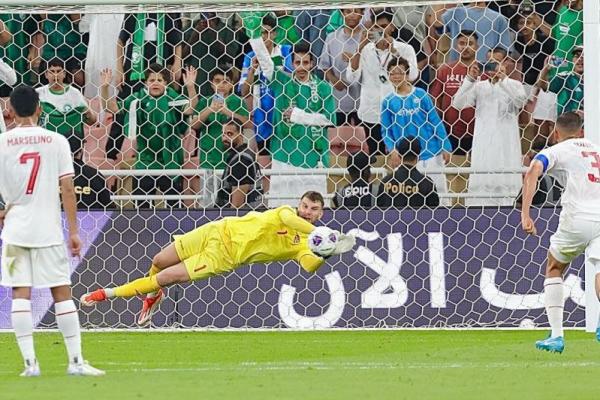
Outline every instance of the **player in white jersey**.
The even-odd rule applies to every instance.
[[[531,164],[524,178],[522,212],[522,227],[526,233],[536,235],[536,229],[530,214],[530,207],[539,177],[546,173],[555,178],[564,189],[561,199],[562,209],[557,230],[551,237],[544,286],[545,306],[552,331],[549,338],[535,342],[538,349],[561,353],[564,349],[563,324],[564,297],[563,292],[563,273],[573,259],[585,251],[585,258],[596,268],[596,291],[600,298],[600,229],[600,147],[583,138],[582,119],[577,113],[569,112],[558,117],[554,134],[558,143],[540,152]],[[596,335],[600,341],[600,329]]]
[[[4,204],[0,213],[0,226],[2,230],[1,284],[12,288],[12,302],[11,319],[19,347],[25,363],[25,369],[21,376],[39,376],[40,372],[34,349],[31,304],[31,288],[49,288],[55,301],[55,313],[58,327],[63,336],[69,359],[67,373],[71,375],[104,375],[103,371],[92,367],[82,358],[80,329],[77,309],[71,297],[70,264],[65,246],[61,218],[61,194],[69,231],[68,242],[72,256],[80,256],[81,247],[76,216],[76,201],[73,182],[74,168],[67,139],[61,135],[44,129],[37,126],[41,110],[37,92],[29,86],[20,86],[11,93],[10,104],[14,112],[17,127],[0,136],[0,196]]]

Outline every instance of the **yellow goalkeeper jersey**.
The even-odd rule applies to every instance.
[[[323,264],[324,260],[310,251],[308,244],[308,234],[314,229],[313,225],[297,215],[296,211],[287,205],[263,212],[251,212],[241,217],[228,217],[219,222],[225,244],[236,264],[262,263],[276,261],[295,260],[307,271],[314,272]]]

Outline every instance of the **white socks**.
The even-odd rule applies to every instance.
[[[563,280],[560,276],[555,278],[546,278],[544,282],[545,304],[548,320],[552,330],[551,337],[553,338],[563,336],[563,311],[564,307],[563,286]]]
[[[80,364],[84,361],[81,354],[81,337],[78,313],[74,303],[72,300],[68,300],[59,303],[55,303],[55,310],[57,325],[63,336],[69,359],[69,363]]]
[[[31,302],[27,299],[12,299],[12,306],[11,319],[17,342],[26,366],[33,365],[36,361],[33,338],[33,322],[31,310]]]

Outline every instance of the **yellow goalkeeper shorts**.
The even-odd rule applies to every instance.
[[[174,242],[179,259],[183,261],[186,268],[192,281],[204,279],[214,275],[223,274],[232,271],[236,266],[231,257],[223,236],[223,232],[224,224],[220,221],[215,221],[204,225],[194,230],[182,235],[174,235]]]

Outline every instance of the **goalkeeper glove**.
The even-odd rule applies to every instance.
[[[346,252],[351,251],[354,246],[356,242],[356,238],[354,236],[340,233],[332,255],[339,255]]]

